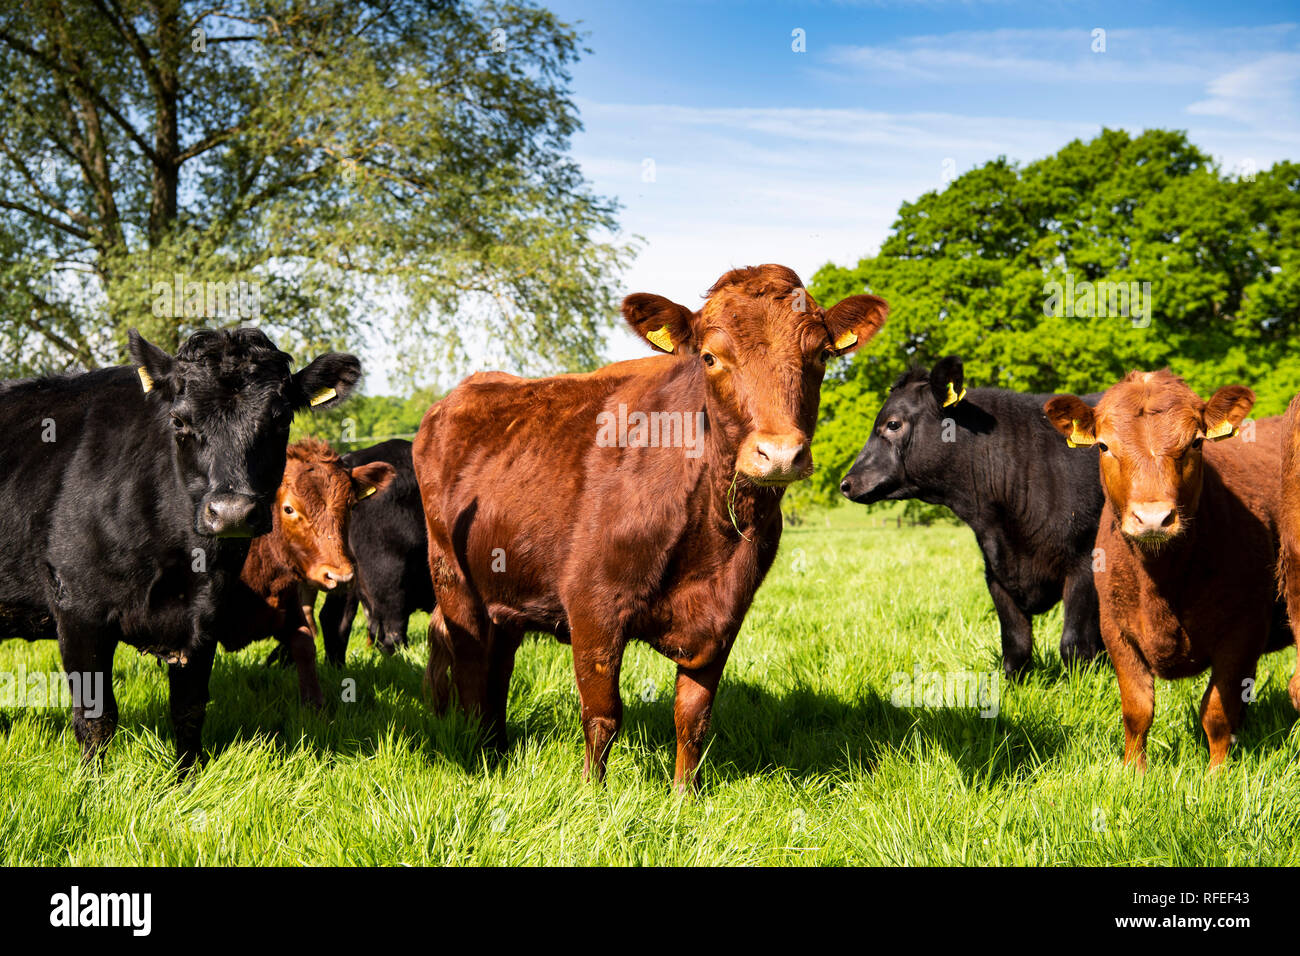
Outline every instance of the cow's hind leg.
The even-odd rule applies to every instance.
[[[426,670],[426,685],[430,694],[432,706],[438,714],[444,714],[450,702],[451,690],[450,670],[453,658],[451,648],[451,640],[440,608],[436,608],[431,614],[428,629],[429,660]]]
[[[1020,607],[1008,591],[990,575],[986,574],[987,585],[1000,622],[1004,672],[1008,679],[1016,679],[1027,671],[1031,663],[1033,642],[1032,619]]]
[[[445,692],[446,671],[450,670],[450,686],[454,687],[461,710],[469,715],[475,715],[486,721],[489,717],[489,681],[491,632],[485,609],[466,587],[450,587],[439,591],[439,610],[431,617],[429,634],[430,654],[427,675],[435,707],[448,696]]]
[[[500,752],[505,752],[507,745],[506,719],[509,686],[514,668],[516,653],[523,639],[523,629],[500,625],[491,625],[487,704],[485,719],[490,743]]]
[[[1062,659],[1067,665],[1091,660],[1103,650],[1099,617],[1099,601],[1090,567],[1068,576],[1065,582],[1063,596],[1064,624],[1060,648]]]
[[[169,664],[170,708],[181,775],[187,774],[200,757],[202,729],[209,697],[209,686],[216,646],[216,642],[210,639],[203,641],[189,654],[187,664]]]
[[[112,664],[119,635],[106,629],[83,627],[62,619],[58,626],[58,639],[63,666],[73,698],[72,702],[74,734],[83,751],[83,760],[90,761],[112,740],[118,722],[118,710],[112,685]]]

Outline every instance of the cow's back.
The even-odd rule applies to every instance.
[[[1063,580],[1091,553],[1104,500],[1098,476],[1096,451],[1068,448],[1043,413],[1043,404],[1052,396],[1020,393],[1003,389],[971,388],[961,404],[949,410],[967,432],[954,445],[950,477],[954,491],[953,510],[973,529],[992,573],[1034,613],[1045,611],[1060,598]]]
[[[647,563],[637,569],[652,582],[667,550],[686,522],[686,500],[702,468],[678,450],[600,446],[601,415],[619,416],[619,409],[695,412],[703,408],[690,383],[691,368],[678,358],[657,357],[613,364],[593,373],[529,380],[494,372],[472,376],[429,410],[415,442],[413,457],[431,533],[430,554],[454,554],[462,568],[470,568],[485,605],[493,612],[534,628],[554,630],[563,623],[565,590],[601,586],[589,578],[593,551],[608,558],[610,574],[618,578],[634,555]],[[446,570],[432,567],[435,580]]]

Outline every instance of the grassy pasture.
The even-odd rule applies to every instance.
[[[672,665],[642,645],[630,647],[621,679],[627,714],[604,787],[581,784],[582,741],[569,649],[548,637],[529,638],[520,652],[510,699],[511,751],[498,761],[476,749],[476,729],[459,717],[435,718],[422,701],[425,619],[412,621],[413,646],[390,660],[365,647],[361,620],[344,672],[323,665],[322,682],[332,703],[323,717],[298,710],[293,671],[265,667],[270,642],[218,657],[205,734],[208,763],[184,785],[174,784],[165,671],[152,659],[120,647],[113,672],[122,717],[117,736],[100,764],[83,769],[66,710],[0,707],[0,864],[93,865],[493,864],[1296,865],[1300,860],[1300,734],[1284,688],[1296,661],[1290,649],[1262,660],[1255,703],[1225,769],[1211,778],[1197,709],[1206,678],[1159,684],[1145,778],[1122,771],[1118,694],[1108,662],[1067,674],[1057,655],[1060,609],[1038,620],[1034,673],[1024,684],[1000,686],[999,714],[988,720],[969,708],[895,707],[896,672],[999,671],[998,630],[972,534],[964,527],[896,528],[859,509],[844,506],[787,529],[776,566],[754,603],[723,678],[699,796],[673,796]],[[0,644],[0,672],[59,670],[55,644]],[[343,701],[343,679],[355,680],[355,702]]]

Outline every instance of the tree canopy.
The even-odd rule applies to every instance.
[[[963,357],[967,384],[1039,392],[1104,390],[1134,368],[1171,367],[1205,397],[1221,385],[1239,382],[1257,390],[1256,416],[1280,414],[1300,387],[1300,167],[1288,161],[1251,175],[1227,175],[1181,133],[1155,130],[1136,135],[1105,129],[1090,142],[1073,141],[1054,155],[1022,167],[1001,158],[969,171],[943,188],[904,204],[880,252],[849,267],[827,264],[815,274],[809,289],[824,308],[850,294],[869,290],[891,302],[891,317],[882,333],[827,379],[813,454],[820,470],[798,497],[837,501],[837,483],[868,436],[875,415],[895,377],[912,365],[928,366],[949,353]]]
[[[461,370],[468,349],[487,351],[523,371],[585,368],[598,364],[605,331],[617,311],[610,280],[631,254],[616,238],[616,205],[591,192],[567,151],[580,120],[569,93],[569,68],[583,51],[574,29],[526,0],[45,0],[8,5],[0,19],[0,217],[0,339],[6,376],[119,362],[129,326],[172,348],[192,329],[254,321],[278,335],[290,351],[356,343],[368,326],[400,357],[392,376],[406,383],[431,378],[431,368]]]

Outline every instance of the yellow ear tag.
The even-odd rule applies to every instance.
[[[854,332],[850,330],[841,335],[833,344],[834,349],[838,352],[848,348],[857,343],[858,337]]]
[[[664,351],[672,353],[675,347],[666,325],[659,329],[646,334],[647,340]]]
[[[956,404],[963,400],[966,394],[966,390],[964,386],[960,394],[956,393],[951,381],[947,386],[947,398],[943,403],[943,407],[948,407]]]
[[[327,387],[319,392],[310,399],[310,405],[314,407],[324,402],[331,400],[337,396],[337,391],[331,387]]]
[[[374,486],[368,486],[357,496],[358,500],[366,498],[375,493],[378,489]]]
[[[1239,433],[1239,429],[1226,420],[1219,425],[1207,430],[1206,436],[1209,440],[1216,441],[1224,440],[1233,437]]]
[[[148,393],[154,389],[154,381],[144,366],[142,366],[137,369],[144,393]]]
[[[1073,427],[1071,434],[1067,438],[1067,445],[1071,448],[1085,447],[1096,444],[1096,439],[1080,431],[1078,420],[1072,420]]]

